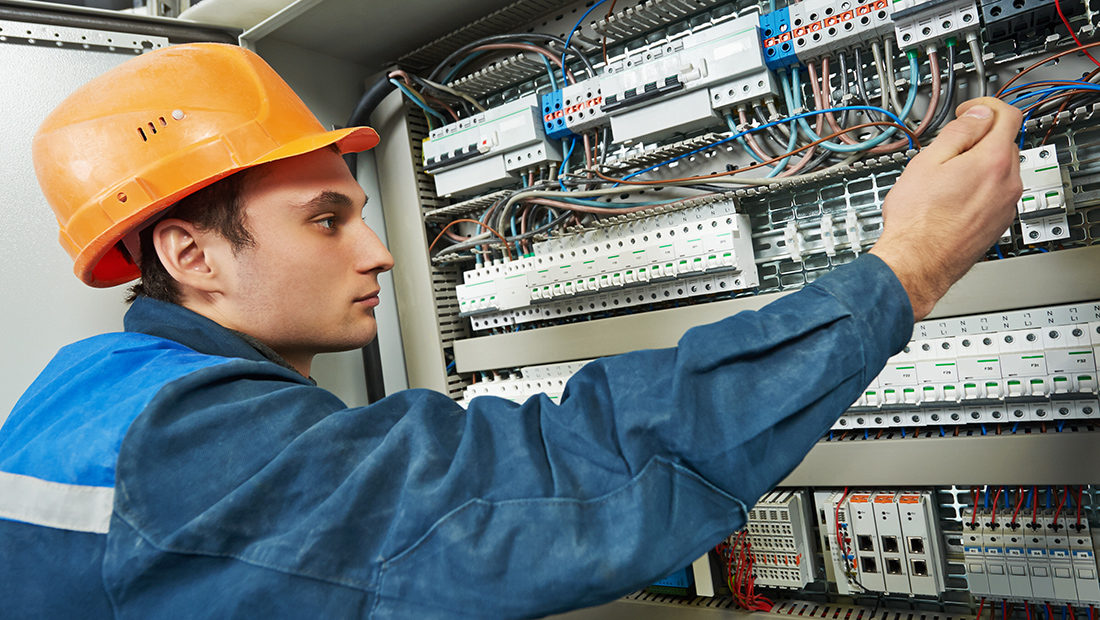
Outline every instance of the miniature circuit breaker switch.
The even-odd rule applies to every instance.
[[[1068,172],[1059,165],[1056,147],[1049,145],[1020,151],[1020,170],[1024,188],[1022,196],[1017,205],[1021,227],[1021,235],[1024,243],[1039,243],[1069,238],[1068,214],[1073,211],[1072,194],[1065,191],[1068,184]]]
[[[424,170],[435,177],[436,189],[438,195],[468,194],[517,181],[519,174],[562,160],[560,144],[547,138],[543,125],[543,117],[538,96],[531,94],[473,116],[434,130],[423,144]]]

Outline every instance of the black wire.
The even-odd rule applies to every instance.
[[[789,132],[785,137],[780,130],[787,127],[783,124],[765,126],[765,131],[771,140],[781,147],[781,152],[786,152],[790,139]],[[770,122],[764,114],[763,109],[758,105],[753,105],[753,111],[754,115],[758,121],[762,126],[766,125]]]
[[[855,67],[854,68],[857,91],[862,101],[863,105],[870,106],[870,101],[865,88],[865,78],[863,70],[863,62],[860,49],[856,48],[854,52]]]
[[[848,106],[847,97],[850,93],[848,81],[848,75],[847,58],[845,53],[841,52],[838,55],[840,70],[840,76],[842,97],[840,102],[842,106]],[[845,110],[841,115],[840,124],[843,128],[849,126],[849,111]],[[822,84],[823,88],[828,88],[827,92],[832,93],[831,84]],[[827,107],[832,107],[833,101],[826,101]],[[829,80],[828,76],[823,76],[824,80]]]
[[[465,45],[449,55],[434,68],[427,78],[438,82],[443,71],[456,61],[474,48],[484,44],[497,42],[542,40],[555,43],[562,49],[566,49],[565,40],[557,36],[538,33],[526,33],[522,34],[505,34],[483,37]],[[585,67],[588,77],[595,76],[595,70],[587,58],[575,46],[570,45],[567,50],[579,59]]]
[[[929,127],[926,131],[933,131],[942,125],[954,107],[956,84],[955,64],[956,60],[956,46],[947,46],[947,60],[948,72],[947,87],[942,107],[936,114]]]

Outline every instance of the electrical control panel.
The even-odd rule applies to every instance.
[[[915,328],[914,338],[901,353],[891,358],[863,395],[835,425],[835,429],[936,426],[966,424],[1012,424],[1022,422],[1053,422],[1100,417],[1097,400],[1096,357],[1100,342],[1100,303],[1086,303],[920,322]]]
[[[466,194],[488,189],[507,182],[514,182],[523,171],[563,159],[559,144],[548,140],[543,129],[538,98],[533,94],[434,130],[423,144],[424,170],[435,177],[436,192],[441,195]]]
[[[1058,9],[1054,2],[1039,0],[982,0],[981,11],[987,37],[990,42],[998,42],[1017,38],[1041,38],[1061,27]],[[1059,0],[1062,11],[1067,15],[1075,15],[1080,13],[1082,8],[1081,0]]]

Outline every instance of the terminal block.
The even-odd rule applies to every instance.
[[[462,399],[458,401],[464,408],[472,399],[479,396],[494,396],[521,403],[535,395],[544,394],[555,403],[559,402],[568,379],[591,360],[580,361],[539,366],[524,367],[519,370],[519,375],[506,378],[494,378],[469,385],[464,391]]]
[[[825,554],[827,578],[835,581],[840,594],[855,594],[867,592],[884,592],[895,594],[937,596],[946,590],[946,558],[938,522],[934,495],[931,491],[865,490],[848,493],[820,491],[814,494],[820,520],[821,543]]]
[[[597,76],[552,92],[542,96],[545,130],[548,137],[555,139],[567,138],[596,127],[605,126],[610,122],[607,113],[602,109],[603,99],[600,78]]]
[[[1096,356],[1100,349],[1100,306],[1096,303],[1077,304],[927,321],[916,324],[913,341],[890,360],[848,412],[836,422],[834,429],[893,428],[1082,419],[1098,419]]]
[[[1068,172],[1059,165],[1056,147],[1050,145],[1026,150],[1020,152],[1021,172],[1024,188],[1022,196],[1017,206],[1021,225],[1021,235],[1024,243],[1037,243],[1069,238],[1068,214],[1073,211],[1072,194],[1065,191],[1069,184]]]
[[[763,586],[798,589],[804,587],[814,579],[813,546],[810,542],[810,504],[804,491],[776,490],[761,498],[748,514],[747,522],[748,540],[754,556],[754,573],[756,585]]]
[[[429,137],[423,144],[424,170],[435,177],[436,191],[440,196],[476,193],[494,187],[514,182],[522,171],[562,160],[560,144],[548,139],[543,124],[540,103],[537,96],[532,94],[432,131]]]
[[[893,5],[892,19],[894,24],[898,46],[904,51],[918,49],[931,44],[944,43],[951,38],[962,40],[965,33],[978,30],[980,25],[978,6],[976,0],[896,0]]]
[[[1019,38],[1042,40],[1047,35],[1063,27],[1054,2],[1047,0],[982,0],[981,5],[982,18],[985,24],[985,31],[988,42],[993,43]],[[1066,0],[1060,2],[1063,12],[1067,15],[1078,15],[1084,10],[1081,0]]]
[[[1040,511],[1037,515],[1027,511],[1014,522],[1008,514],[998,514],[994,523],[992,510],[979,508],[976,515],[971,511],[964,512],[963,545],[967,580],[973,596],[1033,600],[1043,602],[1060,602],[1096,604],[1100,601],[1100,584],[1098,580],[1092,532],[1085,518],[1077,528],[1076,523],[1070,524],[1065,516],[1057,524],[1051,510]]]
[[[893,33],[894,29],[888,0],[871,0],[854,6],[848,2],[833,0],[807,0],[790,6],[790,16],[795,53],[803,61],[857,48],[862,48]]]
[[[760,32],[765,64],[770,71],[777,71],[799,64],[799,59],[796,52],[793,37],[793,28],[789,8],[785,7],[760,16]]]
[[[609,63],[602,78],[599,90],[603,98],[600,110],[609,116],[615,141],[628,142],[706,127],[717,123],[720,110],[779,93],[773,75],[766,68],[762,54],[758,16],[753,12],[686,35],[655,43]]]

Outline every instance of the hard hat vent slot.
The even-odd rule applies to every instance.
[[[146,128],[141,126],[137,127],[137,131],[144,141],[148,141],[151,135],[155,135],[158,133],[156,123],[152,121],[147,123],[148,134]],[[167,122],[165,117],[160,117],[157,119],[161,127],[167,127]]]

